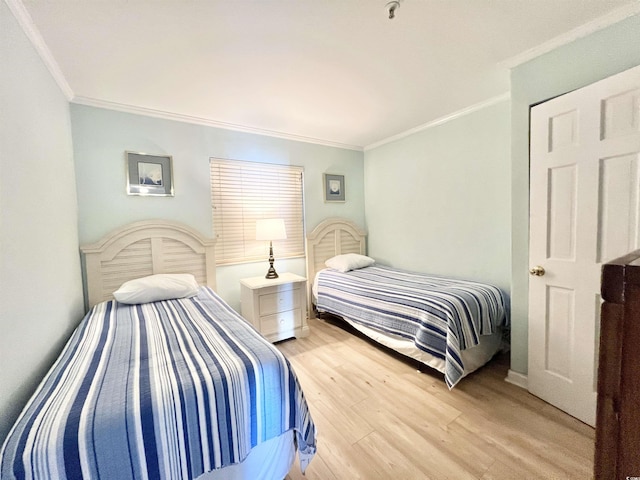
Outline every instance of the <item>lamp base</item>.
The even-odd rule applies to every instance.
[[[271,241],[270,243],[269,262],[270,266],[266,275],[265,276],[266,279],[274,279],[279,277],[273,265],[274,261],[272,243]]]
[[[275,279],[279,277],[279,276],[273,267],[270,267],[266,275],[265,276],[266,279]]]

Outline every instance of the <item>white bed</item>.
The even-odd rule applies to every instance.
[[[158,220],[133,223],[112,232],[94,244],[81,247],[85,269],[87,303],[89,307],[105,305],[114,309],[119,308],[117,302],[103,302],[111,300],[116,289],[126,281],[155,274],[176,273],[192,273],[200,285],[215,288],[214,240],[204,238],[191,228],[178,223]],[[202,480],[274,478],[285,478],[296,457],[296,432],[292,429],[255,446],[243,460],[202,474],[198,478]],[[8,465],[19,465],[20,451],[15,449],[20,442],[10,441],[11,433],[1,451],[6,463],[0,458],[0,475],[12,478],[8,472],[14,468]],[[45,377],[39,389],[51,388],[52,380]],[[272,346],[265,340],[260,349],[268,349]],[[23,438],[30,431],[22,425]],[[28,404],[21,417],[27,418]],[[13,430],[18,430],[19,420]],[[273,356],[282,355],[276,351]],[[27,463],[27,468],[34,468]]]
[[[329,218],[318,225],[307,237],[307,273],[309,280],[309,314],[312,318],[316,313],[315,308],[317,301],[315,290],[319,272],[326,268],[325,263],[328,259],[341,254],[355,253],[362,255],[366,255],[366,232],[352,222],[341,218]],[[342,316],[345,321],[368,337],[406,356],[414,359],[444,374],[447,367],[445,359],[434,356],[417,347],[415,342],[404,337],[384,332],[364,325],[356,319]],[[464,368],[463,377],[482,366],[494,356],[503,346],[503,333],[501,329],[492,334],[480,336],[478,346],[460,351]]]

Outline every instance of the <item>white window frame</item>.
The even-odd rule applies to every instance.
[[[214,232],[217,240],[216,247],[216,265],[228,265],[259,261],[268,257],[269,242],[255,240],[257,219],[280,218],[285,220],[287,240],[273,240],[274,257],[279,258],[305,257],[304,232],[304,211],[303,168],[299,166],[210,158],[211,197]]]

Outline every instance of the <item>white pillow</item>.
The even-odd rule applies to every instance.
[[[140,278],[125,282],[118,290],[113,293],[115,299],[119,302],[127,304],[138,304],[170,299],[183,298],[192,296],[197,293],[199,286],[195,278],[192,274],[158,274]]]
[[[327,260],[324,264],[328,267],[337,270],[341,272],[345,272],[369,266],[376,262],[373,258],[363,255],[352,253],[335,256]]]

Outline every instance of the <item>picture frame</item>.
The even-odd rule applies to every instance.
[[[173,172],[172,167],[172,156],[168,155],[157,155],[138,152],[126,151],[125,153],[127,177],[127,195],[150,196],[174,196]]]
[[[345,176],[343,175],[323,173],[324,197],[325,202],[345,202],[346,197],[345,194]]]

